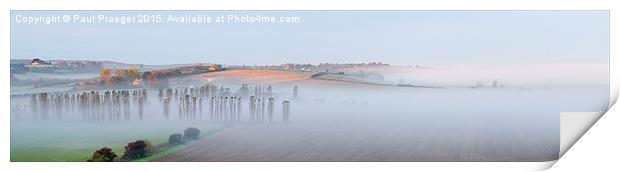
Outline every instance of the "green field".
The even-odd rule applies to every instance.
[[[223,125],[200,124],[196,123],[184,124],[139,124],[134,123],[118,124],[94,124],[72,123],[68,124],[56,123],[26,124],[12,124],[11,139],[10,158],[12,162],[83,162],[90,158],[95,150],[105,146],[111,148],[119,157],[123,155],[124,147],[127,143],[142,139],[147,140],[153,145],[166,143],[169,135],[173,133],[183,133],[183,130],[188,127],[197,127],[205,134],[213,133],[223,129]],[[175,150],[176,146],[170,149],[163,152]],[[51,128],[49,125],[55,125]]]

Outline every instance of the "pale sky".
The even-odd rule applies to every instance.
[[[198,11],[132,11],[48,11],[12,11],[11,34],[11,59],[29,59],[35,57],[46,59],[105,60],[128,63],[163,64],[194,63],[259,64],[343,62],[360,62],[381,61],[392,64],[535,64],[558,63],[609,63],[609,11],[418,11],[262,11],[243,12],[221,11],[212,12]],[[219,15],[223,14],[254,15],[299,16],[302,22],[293,24],[128,24],[63,24],[37,25],[16,23],[16,16],[61,15],[74,15],[105,14],[110,16],[148,14],[178,15],[191,14]]]

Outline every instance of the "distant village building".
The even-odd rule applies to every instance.
[[[35,58],[31,61],[31,65],[51,65],[51,63],[49,63],[37,58]]]
[[[309,64],[301,64],[289,63],[278,65],[252,66],[254,67],[242,66],[237,66],[232,68],[250,69],[269,70],[281,70],[285,71],[306,72],[328,72],[331,70],[335,70],[347,68],[362,67],[374,67],[389,66],[389,64],[385,64],[381,62],[371,62],[369,63],[321,63],[317,65]]]
[[[138,79],[136,79],[132,81],[132,86],[135,87],[141,87],[142,85],[142,81]]]
[[[35,72],[46,73],[54,72],[53,68],[54,66],[50,63],[37,58],[34,58],[30,63],[25,65],[25,67],[29,68],[30,73],[31,72]]]
[[[103,67],[103,62],[87,61],[64,61],[60,60],[52,61],[45,61],[39,58],[35,58],[26,62],[22,61],[14,63],[11,60],[12,67],[16,67],[13,71],[18,72],[22,72],[25,70],[21,66],[25,67],[27,72],[52,73],[90,73],[99,72]]]
[[[36,58],[32,60],[29,65],[26,65],[26,67],[33,68],[50,68],[54,66],[51,63],[43,61],[43,60]]]

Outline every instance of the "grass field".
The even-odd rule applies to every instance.
[[[83,162],[90,158],[95,150],[105,146],[111,148],[119,157],[123,155],[124,147],[127,143],[142,139],[147,140],[153,145],[156,145],[167,142],[168,136],[173,133],[182,133],[184,129],[190,126],[189,124],[185,125],[167,125],[161,124],[156,127],[151,124],[133,124],[129,123],[125,124],[79,124],[75,123],[73,124],[14,124],[11,134],[11,150],[10,158],[12,162]],[[201,124],[195,124],[191,126],[198,127],[204,133],[216,132],[222,129],[222,126]],[[50,127],[47,125],[56,125],[56,127]],[[37,133],[36,135],[24,133]]]
[[[19,146],[11,147],[11,162],[56,162],[60,161],[69,162],[83,162],[87,160],[92,156],[93,152],[101,147],[94,146],[83,148],[78,148],[74,149],[70,148],[52,147],[21,147]],[[110,144],[108,147],[112,149],[119,157],[123,155],[125,142],[130,142],[138,139],[127,138],[123,143],[120,138],[115,144]],[[167,142],[167,138],[163,137],[154,137],[152,138],[146,138],[151,144],[155,145]]]

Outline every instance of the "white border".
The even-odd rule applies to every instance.
[[[613,15],[619,7],[610,0],[595,0],[587,1],[561,0],[542,1],[538,0],[506,0],[502,1],[486,0],[438,0],[426,2],[418,2],[391,0],[383,0],[379,2],[364,0],[347,0],[335,2],[328,0],[277,1],[273,0],[254,1],[250,0],[231,0],[224,2],[211,2],[195,0],[166,2],[161,0],[109,0],[96,2],[80,0],[56,0],[52,1],[40,0],[28,0],[12,1],[6,0],[0,2],[0,7],[4,13],[0,16],[0,20],[3,24],[2,33],[4,40],[0,43],[0,47],[6,59],[3,61],[7,63],[10,55],[10,37],[9,26],[10,10],[610,10]],[[328,170],[377,171],[396,170],[400,171],[423,170],[440,170],[461,171],[465,169],[473,170],[509,168],[515,170],[533,170],[547,167],[550,163],[525,163],[419,163],[224,163],[90,163],[9,163],[9,148],[10,143],[8,139],[1,139],[1,160],[4,168],[9,171],[126,171],[130,170],[151,171],[220,171],[224,170],[241,171],[307,171]],[[2,138],[10,138],[9,128],[10,124],[9,115],[9,83],[5,82],[1,93],[2,101],[1,106],[5,112],[3,118]],[[618,77],[618,70],[612,66],[618,66],[617,53],[617,48],[611,48],[612,63],[611,72],[613,95],[617,95],[619,86]],[[618,34],[612,31],[618,30],[618,19],[612,16],[611,27],[611,47],[618,47]],[[0,66],[3,77],[9,75],[9,66],[5,64]],[[566,156],[572,156],[569,150]]]

